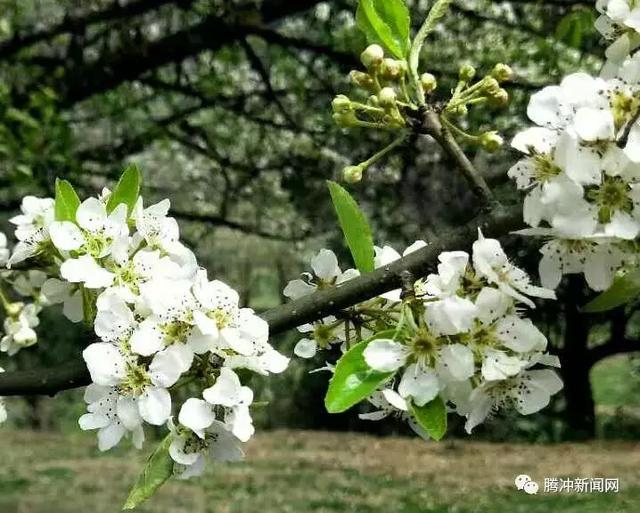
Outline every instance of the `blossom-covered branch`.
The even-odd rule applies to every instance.
[[[476,237],[479,226],[487,236],[499,237],[523,226],[519,207],[505,208],[499,207],[489,213],[465,225],[446,232],[423,248],[375,271],[346,282],[341,286],[333,289],[323,290],[264,312],[261,317],[268,322],[271,334],[276,334],[306,323],[316,321],[350,306],[394,289],[401,285],[403,272],[410,272],[417,276],[423,275],[434,269],[438,256],[441,252],[469,247]],[[78,356],[78,360],[67,362],[58,366],[20,371],[0,373],[0,396],[45,394],[52,395],[60,391],[87,385],[91,381],[83,361]]]

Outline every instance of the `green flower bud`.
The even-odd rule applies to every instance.
[[[350,73],[349,77],[352,83],[359,87],[369,91],[373,90],[374,82],[371,76],[366,73],[360,71],[352,70]]]
[[[381,64],[384,57],[384,51],[382,47],[376,44],[372,44],[364,50],[361,55],[361,61],[367,69],[375,68]]]
[[[353,183],[351,184],[357,183],[361,181],[363,176],[363,171],[361,166],[346,166],[343,171],[343,179],[348,183]]]
[[[491,153],[496,151],[503,145],[504,141],[502,137],[495,131],[484,132],[480,137],[480,142],[482,146],[486,151]]]
[[[459,117],[463,117],[467,115],[468,113],[468,109],[466,105],[460,105],[456,106],[455,108],[452,112],[454,116]]]
[[[394,89],[390,87],[385,87],[379,92],[378,97],[379,103],[381,107],[386,108],[390,108],[394,106],[397,98],[397,95]]]
[[[509,100],[509,95],[507,91],[503,89],[499,89],[497,92],[490,97],[491,103],[498,106],[504,106],[508,104]]]
[[[399,61],[394,59],[389,58],[385,58],[382,62],[380,72],[383,78],[390,80],[395,80],[401,77],[404,71],[403,61]]]
[[[344,128],[348,128],[358,126],[359,122],[358,118],[353,111],[347,112],[333,113],[333,118],[338,127]]]
[[[485,80],[485,87],[484,85],[485,90],[489,96],[493,96],[498,94],[501,89],[499,83],[495,78],[491,77],[487,77],[483,80]]]
[[[510,80],[513,76],[513,72],[511,68],[507,64],[499,63],[495,65],[492,71],[491,76],[495,78],[498,82],[502,82]]]
[[[332,102],[332,108],[334,113],[347,113],[353,110],[352,106],[351,101],[347,96],[343,95],[337,95]]]
[[[372,106],[373,107],[379,107],[380,105],[378,97],[375,95],[370,95],[367,101],[368,105]]]
[[[460,67],[459,73],[459,77],[461,81],[468,82],[472,80],[476,75],[476,71],[474,67],[469,64],[465,64]]]
[[[437,87],[437,81],[434,75],[430,73],[423,73],[420,78],[421,85],[425,93],[429,94],[434,91]]]

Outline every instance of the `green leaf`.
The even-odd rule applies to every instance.
[[[430,437],[436,441],[442,439],[447,429],[447,416],[446,407],[444,402],[439,396],[423,406],[417,406],[410,403],[410,408],[419,426],[423,428]]]
[[[107,212],[110,213],[120,204],[127,204],[129,216],[131,214],[139,196],[141,184],[141,174],[138,168],[135,164],[130,164],[125,170],[121,176],[107,203]]]
[[[370,395],[383,383],[393,376],[393,372],[381,372],[371,369],[367,364],[364,358],[363,353],[368,344],[374,340],[385,338],[393,338],[396,330],[388,330],[378,333],[372,337],[355,345],[338,360],[334,374],[330,381],[328,390],[325,399],[325,407],[329,413],[341,413],[355,405]]]
[[[66,221],[75,222],[76,212],[81,202],[75,190],[70,182],[60,179],[56,179],[55,186],[55,195],[54,212],[56,221]]]
[[[169,447],[172,441],[172,434],[168,434],[163,440],[149,458],[142,472],[138,477],[136,482],[131,490],[123,508],[125,510],[130,509],[134,509],[152,496],[160,486],[170,478],[173,472],[174,463],[169,453]]]
[[[410,20],[410,13],[403,0],[360,0],[356,14],[356,19],[358,26],[364,33],[370,43],[377,43],[383,45],[396,57],[400,59],[406,59],[409,50]]]
[[[583,307],[583,311],[589,313],[594,313],[607,311],[617,307],[622,306],[632,301],[640,296],[640,269],[636,269],[616,278],[610,288],[603,292]]]
[[[561,19],[556,28],[556,38],[572,47],[581,49],[584,38],[594,32],[593,26],[595,21],[594,14],[590,8],[580,8],[572,11]]]
[[[370,228],[366,218],[351,195],[345,189],[335,182],[329,181],[328,185],[333,203],[346,241],[352,255],[355,264],[358,270],[363,273],[374,271],[374,249],[373,240]]]

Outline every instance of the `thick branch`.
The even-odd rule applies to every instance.
[[[437,262],[437,257],[441,252],[468,248],[477,237],[477,229],[481,228],[484,234],[489,237],[500,237],[522,227],[521,212],[519,207],[505,209],[497,206],[494,211],[461,227],[450,230],[431,242],[424,248],[379,269],[349,281],[337,288],[320,291],[308,296],[267,311],[262,316],[269,324],[271,334],[275,335],[305,323],[317,320],[388,291],[402,286],[402,277],[404,273],[409,272],[417,277],[423,276],[433,270]],[[0,373],[0,396],[45,394],[52,395],[59,391],[86,385],[91,381],[82,361],[77,360],[55,367],[25,371]]]
[[[620,339],[616,339],[595,347],[589,350],[589,360],[591,366],[603,359],[617,354],[635,352],[640,351],[640,341],[627,338]]]

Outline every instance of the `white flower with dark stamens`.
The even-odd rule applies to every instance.
[[[562,382],[555,372],[549,369],[527,370],[511,378],[497,381],[487,381],[470,393],[465,429],[469,433],[479,424],[483,422],[489,415],[503,407],[512,405],[520,414],[527,415],[535,413],[549,404],[550,397],[562,389]]]
[[[211,424],[204,430],[202,438],[193,433],[185,433],[181,431],[175,434],[169,449],[169,453],[172,459],[183,468],[179,477],[184,479],[201,475],[204,471],[208,460],[220,462],[230,462],[242,460],[244,454],[240,447],[239,441],[227,428],[225,424],[214,419]]]
[[[317,290],[333,286],[337,286],[355,277],[359,276],[359,272],[354,269],[348,269],[342,272],[338,264],[337,258],[333,251],[326,249],[322,249],[311,259],[311,264],[314,274],[313,276],[308,275],[306,280],[300,279],[293,280],[288,283],[283,292],[285,296],[291,299],[296,299],[312,293]]]
[[[525,295],[543,298],[555,299],[555,294],[552,290],[532,285],[529,276],[522,270],[510,263],[499,242],[494,239],[485,239],[479,230],[479,238],[473,245],[473,264],[476,271],[479,275],[485,278],[491,283],[496,285],[505,293],[513,297],[517,300],[531,307],[536,305]]]
[[[98,430],[98,446],[101,451],[106,451],[117,445],[126,434],[131,434],[133,443],[136,448],[141,448],[144,441],[144,432],[142,426],[142,419],[139,414],[134,398],[119,396],[116,388],[91,384],[85,390],[84,399],[87,404],[87,413],[81,416],[79,420],[80,428],[84,430]]]
[[[21,208],[22,213],[10,219],[11,224],[16,225],[15,236],[19,241],[25,241],[30,239],[38,232],[44,229],[45,231],[54,220],[54,200],[50,198],[39,198],[32,196],[27,196],[22,199]]]

